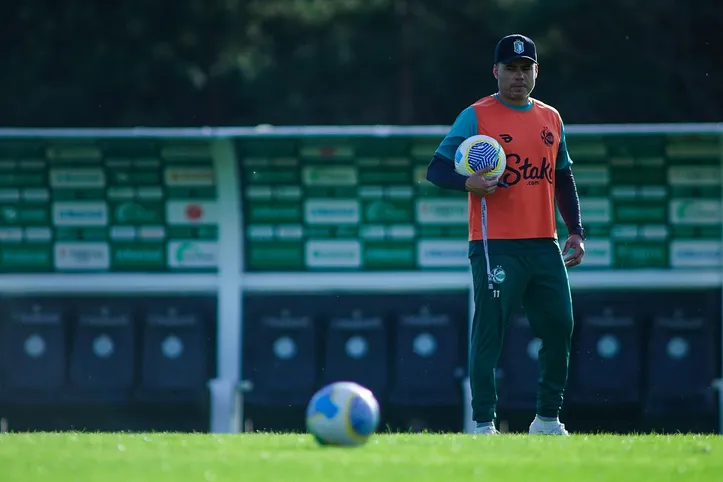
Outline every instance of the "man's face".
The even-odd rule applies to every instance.
[[[505,64],[496,64],[493,70],[493,72],[498,81],[498,86],[500,91],[505,97],[515,100],[521,100],[529,96],[534,88],[537,72],[537,64],[528,59],[518,59]]]

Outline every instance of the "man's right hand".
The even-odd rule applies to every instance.
[[[467,178],[465,185],[466,190],[481,197],[494,193],[498,184],[498,177],[490,178],[488,179],[483,176],[492,169],[491,167],[479,171]]]

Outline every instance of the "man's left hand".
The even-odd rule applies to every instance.
[[[562,251],[564,256],[565,266],[569,268],[579,265],[582,261],[585,253],[583,238],[578,234],[574,234],[569,236]]]

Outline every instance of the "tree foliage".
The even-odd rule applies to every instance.
[[[723,3],[718,0],[490,0],[295,0],[123,0],[46,2],[39,0],[26,0],[7,5],[2,19],[4,72],[1,78],[0,124],[7,126],[165,126],[287,124],[448,124],[468,104],[496,89],[491,70],[493,44],[503,35],[514,32],[525,33],[537,41],[541,66],[535,96],[558,107],[567,123],[721,121],[723,105],[723,82],[720,49],[723,44]]]

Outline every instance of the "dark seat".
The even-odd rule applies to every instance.
[[[628,404],[638,402],[640,398],[641,378],[641,364],[640,325],[632,314],[623,307],[614,309],[607,307],[601,311],[587,311],[578,317],[577,325],[578,335],[572,357],[571,368],[571,384],[574,388],[569,397],[571,401],[580,404]]]
[[[142,345],[140,350],[141,358],[141,370],[140,385],[135,395],[138,399],[145,402],[166,404],[173,403],[185,404],[190,403],[204,404],[208,402],[207,382],[214,376],[215,357],[214,352],[215,313],[214,308],[215,300],[184,298],[179,297],[161,299],[147,298],[142,305],[141,324]]]
[[[649,348],[645,410],[648,415],[679,416],[712,416],[716,408],[716,395],[712,385],[716,375],[716,362],[715,345],[717,341],[714,335],[713,320],[697,316],[689,316],[679,313],[667,316],[661,315],[655,317],[652,324]]]
[[[384,399],[388,386],[388,345],[385,321],[380,315],[366,315],[356,311],[345,317],[335,317],[331,319],[326,331],[325,344],[325,359],[322,380],[324,384],[343,380],[356,382],[371,390],[377,398]]]
[[[287,303],[280,299],[263,296],[249,296],[245,299],[244,342],[242,376],[251,386],[244,398],[246,403],[266,406],[305,407],[317,387],[317,373],[319,362],[316,321],[313,316],[313,310],[309,312],[295,303],[299,298],[290,299]]]
[[[123,403],[132,399],[135,376],[135,329],[132,311],[128,303],[116,300],[98,301],[81,301],[77,305],[77,321],[75,327],[71,351],[70,372],[70,381],[66,397],[69,401],[82,402]]]
[[[57,402],[67,382],[67,333],[63,307],[51,300],[23,298],[0,300],[0,386],[0,400],[7,403],[32,404],[45,404]]]
[[[420,298],[419,308],[414,311],[400,311],[397,317],[395,339],[396,339],[393,364],[393,385],[390,395],[390,401],[396,405],[417,406],[454,405],[462,401],[462,389],[461,380],[466,372],[465,354],[460,343],[460,329],[466,334],[467,319],[461,320],[458,313],[437,310],[424,303],[424,298]]]

